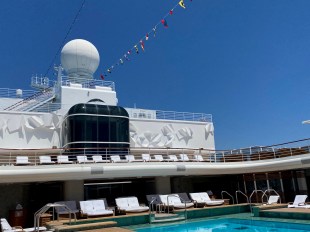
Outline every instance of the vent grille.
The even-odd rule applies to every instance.
[[[97,175],[104,174],[104,171],[103,167],[91,167],[91,175]]]
[[[179,172],[186,171],[186,166],[184,165],[176,165],[177,167],[177,171]]]

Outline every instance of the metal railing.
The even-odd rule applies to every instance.
[[[38,93],[38,91],[30,90],[13,89],[5,88],[0,88],[0,98],[26,98],[31,96],[37,93]]]
[[[263,202],[264,195],[265,196],[267,196],[267,191],[268,193],[272,192],[276,194],[279,198],[279,203],[281,203],[281,197],[276,190],[272,189],[266,189],[263,193],[262,198],[261,196],[262,200],[262,204]],[[267,202],[268,204],[268,200],[267,198]]]
[[[245,197],[247,201],[247,203],[249,203],[249,199],[247,195],[241,191],[239,190],[238,189],[235,193],[236,201],[237,204],[239,204],[238,197],[238,193]]]
[[[211,122],[212,122],[212,116],[211,114],[197,113],[184,112],[166,111],[162,111],[156,110],[156,119],[173,120],[192,121]]]
[[[226,191],[221,191],[221,196],[223,200],[224,198],[224,193],[228,195],[232,200],[232,204],[234,205],[234,197]]]
[[[101,155],[104,159],[108,159],[112,155],[120,155],[121,159],[126,160],[126,155],[132,155],[137,159],[143,159],[142,154],[148,154],[152,161],[156,161],[153,155],[161,155],[164,160],[169,160],[171,155],[176,155],[178,159],[173,162],[201,162],[216,163],[239,162],[254,162],[262,160],[270,160],[286,158],[301,155],[306,155],[310,154],[309,145],[305,145],[305,143],[309,143],[310,139],[305,139],[287,143],[285,145],[289,144],[292,145],[304,145],[299,147],[283,147],[283,144],[265,147],[261,147],[261,151],[252,150],[252,153],[248,153],[246,157],[243,153],[241,149],[239,154],[233,154],[234,150],[232,152],[228,151],[222,151],[206,149],[174,148],[149,148],[117,147],[113,148],[105,147],[99,147],[104,145],[98,143],[98,147],[79,148],[75,149],[68,148],[48,149],[0,149],[0,165],[15,165],[16,157],[20,155],[27,155],[32,165],[36,165],[40,164],[39,157],[45,155],[54,156],[54,160],[58,155],[65,154],[75,161],[77,155],[86,155],[90,160],[93,155]],[[271,149],[273,155],[268,155],[262,156],[262,152],[266,152],[264,148]],[[250,149],[246,149],[247,152]]]

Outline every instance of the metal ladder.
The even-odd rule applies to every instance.
[[[158,205],[154,204],[155,199],[156,200],[155,196],[150,203],[149,216],[149,223],[162,222],[167,222],[178,221],[181,219],[187,220],[187,210],[186,203],[187,203],[184,199],[177,195],[171,194],[167,196],[167,207],[161,204]],[[184,216],[182,217],[171,217],[173,214],[170,214],[170,207],[174,205],[169,205],[169,197],[176,197],[178,198],[185,203],[184,214]],[[163,214],[162,213],[163,218],[162,216],[163,219],[156,219],[157,211],[158,209],[158,214],[161,214],[163,208],[166,208],[167,210],[167,215]],[[170,218],[166,218],[164,217],[170,215],[168,214],[172,215],[170,217],[172,218],[168,219]],[[155,209],[155,214],[154,211],[154,207]],[[177,215],[179,214],[175,214],[173,215]]]
[[[223,195],[224,193],[228,195],[232,200],[233,205],[234,204],[234,200],[233,196],[226,191],[221,191],[221,195],[222,199],[224,199]]]
[[[272,192],[276,194],[278,197],[279,195],[279,203],[281,203],[281,197],[278,193],[278,192],[273,189],[268,189],[264,191],[262,197],[262,203],[263,201],[263,197],[268,195],[265,193],[269,192],[268,193]]]
[[[48,209],[53,208],[53,221],[54,219],[55,211],[54,213],[55,208],[59,207],[63,207],[64,208],[68,211],[69,215],[69,224],[71,224],[71,214],[75,215],[74,216],[75,222],[76,220],[76,214],[71,211],[66,205],[62,204],[53,203],[49,203],[45,205],[34,214],[34,225],[35,231],[39,231],[40,223],[40,218]]]

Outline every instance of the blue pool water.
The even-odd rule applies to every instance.
[[[209,220],[194,222],[180,223],[176,225],[156,226],[152,225],[147,228],[136,229],[135,232],[204,232],[219,232],[223,231],[230,232],[292,232],[303,232],[310,231],[310,224],[300,224],[280,222],[260,221],[251,220],[235,219],[220,219],[218,220]]]

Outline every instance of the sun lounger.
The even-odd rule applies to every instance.
[[[179,154],[180,157],[179,161],[187,162],[191,161],[188,156],[187,154]]]
[[[143,212],[150,210],[148,206],[141,206],[138,201],[137,197],[122,197],[120,198],[116,198],[115,200],[117,207],[117,209],[121,211],[125,211],[126,213]]]
[[[51,157],[49,156],[41,156],[39,157],[40,163],[41,164],[43,165],[44,164],[55,164],[55,162],[51,160]]]
[[[55,204],[64,205],[63,207],[55,207],[55,210],[58,217],[62,215],[69,215],[71,213],[75,214],[75,215],[79,213],[80,211],[77,207],[76,201],[58,201],[60,202],[55,202]]]
[[[109,163],[110,161],[111,160],[103,159],[102,155],[93,155],[92,158],[95,163]]]
[[[198,155],[196,154],[192,157],[195,157],[191,160],[199,162],[203,162],[204,160],[202,156],[203,155]]]
[[[31,163],[30,161],[29,163],[28,156],[17,156],[16,159],[16,165],[30,165]]]
[[[169,160],[167,161],[178,162],[179,160],[176,155],[169,155]]]
[[[308,196],[306,195],[296,195],[293,203],[288,203],[288,208],[310,208],[310,205],[307,205],[305,202]]]
[[[143,160],[146,162],[161,162],[163,159],[162,155],[161,157],[158,158],[160,159],[153,158],[152,159],[150,154],[143,154],[141,155]]]
[[[121,159],[119,155],[111,155],[110,158],[112,163],[126,163],[129,161]]]
[[[183,203],[180,198],[178,194],[172,194],[170,195],[159,195],[160,199],[164,206],[171,206],[176,209],[181,209],[188,208],[193,206],[195,205],[191,202],[185,202]]]
[[[143,159],[135,159],[135,156],[133,155],[125,155],[126,160],[129,162],[145,162],[145,160]]]
[[[79,164],[88,163],[93,163],[94,161],[93,160],[89,160],[88,161],[87,156],[83,155],[78,155],[77,157],[77,161]]]
[[[164,160],[163,155],[157,154],[158,155],[154,155],[154,159],[160,162],[167,161],[167,162],[171,161],[175,161],[169,156],[169,158],[165,159]]]
[[[114,215],[114,213],[112,210],[108,210],[105,205],[104,200],[100,199],[102,200],[94,200],[80,201],[80,205],[81,213],[83,216],[88,216],[86,217],[93,216],[101,216],[110,215]]]
[[[224,204],[224,200],[219,200],[221,199],[215,200],[211,200],[207,192],[199,192],[197,193],[189,193],[190,196],[192,200],[198,204],[203,204],[203,203],[208,206],[213,206],[220,205]]]
[[[277,195],[270,195],[268,199],[267,205],[276,204],[278,203],[280,197]]]
[[[73,161],[69,161],[69,160],[68,156],[64,155],[60,155],[58,156],[57,157],[57,163],[62,164],[69,164],[73,163]]]
[[[0,219],[1,223],[1,228],[2,232],[29,232],[40,231],[44,231],[48,228],[44,227],[43,227],[35,228],[36,227],[28,228],[23,228],[19,226],[15,227],[11,227],[11,226],[5,218],[2,218]]]

